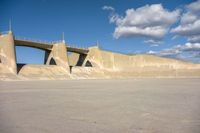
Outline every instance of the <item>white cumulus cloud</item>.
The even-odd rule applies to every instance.
[[[103,6],[102,8],[103,10],[107,10],[114,11],[115,9],[111,6]]]
[[[143,42],[149,44],[153,47],[158,46],[164,42],[156,40],[149,39],[151,40],[146,40]]]
[[[177,45],[171,48],[166,49],[159,51],[150,51],[146,53],[151,54],[152,54],[165,57],[169,57],[183,60],[196,62],[199,63],[200,63],[200,43],[187,43],[183,45]]]
[[[154,4],[152,5],[148,5],[135,9],[128,9],[125,14],[125,16],[121,16],[115,13],[111,13],[110,21],[111,23],[115,23],[116,25],[113,35],[116,39],[122,37],[144,37],[153,40],[159,40],[163,38],[167,33],[171,25],[176,22],[180,14],[179,10],[170,11],[166,9],[165,10],[161,4]]]
[[[186,6],[186,12],[184,13],[183,14],[181,18],[180,25],[171,30],[172,33],[176,33],[176,34],[187,37],[188,41],[193,43],[197,42],[200,43],[200,0],[197,1],[192,3]]]
[[[187,6],[188,9],[193,12],[199,12],[200,10],[200,0],[196,0],[198,1],[192,3],[188,5]]]

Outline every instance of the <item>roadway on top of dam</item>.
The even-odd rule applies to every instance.
[[[15,47],[16,46],[20,46],[31,47],[43,50],[50,51],[52,50],[53,44],[60,43],[63,41],[55,42],[47,42],[35,41],[22,39],[16,38],[14,38]],[[72,52],[82,54],[86,54],[90,51],[86,48],[79,48],[70,46],[66,46],[68,52]]]

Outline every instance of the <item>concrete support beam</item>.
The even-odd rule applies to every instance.
[[[1,63],[8,67],[8,69],[9,69],[11,73],[16,74],[17,74],[17,69],[16,58],[16,54],[14,41],[14,37],[12,33],[13,32],[10,32],[7,34],[0,35],[0,44],[1,49],[0,53],[2,58],[1,61]]]

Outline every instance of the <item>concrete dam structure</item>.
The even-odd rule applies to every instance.
[[[200,64],[196,64],[168,58],[160,57],[152,55],[128,55],[116,53],[111,52],[102,50],[96,46],[85,49],[86,48],[78,48],[72,47],[66,44],[65,41],[54,42],[54,43],[41,42],[26,40],[16,38],[11,31],[0,35],[0,80],[34,80],[67,79],[91,79],[102,78],[100,79],[109,78],[144,78],[148,77],[161,78],[189,78],[193,78],[200,77]],[[31,47],[45,51],[44,61],[44,65],[17,64],[16,59],[16,53],[15,46]],[[68,54],[69,51],[72,54]]]

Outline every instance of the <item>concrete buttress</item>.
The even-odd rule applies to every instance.
[[[17,69],[16,58],[16,54],[14,41],[14,37],[12,33],[13,32],[10,32],[7,34],[0,35],[1,50],[0,54],[1,53],[2,60],[1,58],[2,65],[3,63],[6,67],[7,66],[11,73],[16,74],[17,74]]]
[[[70,72],[69,62],[68,60],[67,49],[65,43],[58,43],[54,44],[48,58],[46,62],[47,65],[51,65],[52,63],[52,59],[55,64],[53,65],[57,65],[62,67],[69,72]]]

